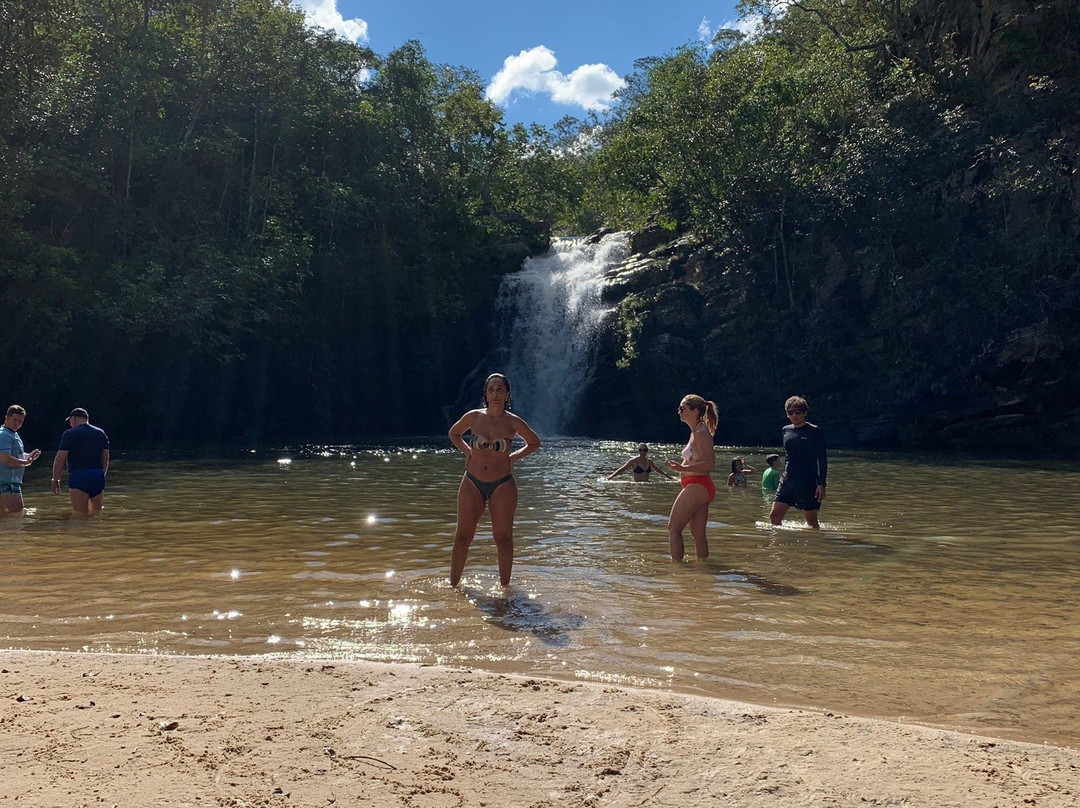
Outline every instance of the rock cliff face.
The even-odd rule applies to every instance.
[[[793,365],[800,360],[779,343],[771,315],[748,305],[746,289],[739,284],[739,256],[721,253],[687,235],[675,237],[660,229],[631,234],[632,255],[607,273],[603,295],[609,307],[599,338],[594,378],[577,428],[586,434],[631,440],[680,440],[685,432],[675,413],[678,400],[693,391],[718,402],[721,418],[718,443],[775,445],[785,421],[781,404],[788,395],[799,393],[810,398],[814,421],[824,426],[833,445],[947,447],[1000,451],[1080,450],[1080,383],[1075,375],[1078,343],[1062,336],[1047,319],[1009,332],[976,357],[957,357],[954,377],[905,394],[888,390],[884,398],[877,379],[866,377],[857,385],[858,369],[829,367],[825,362],[806,375]],[[959,390],[951,395],[935,394],[934,389]]]
[[[660,228],[631,234],[631,256],[607,273],[602,300],[611,307],[601,327],[593,385],[584,399],[603,403],[582,413],[578,427],[584,432],[604,437],[635,439],[679,439],[685,430],[675,414],[678,401],[687,393],[695,392],[721,403],[724,435],[742,440],[768,440],[776,419],[747,418],[740,404],[720,401],[739,375],[736,369],[747,357],[741,349],[753,350],[754,337],[743,320],[745,294],[726,282],[725,266],[732,258],[715,255],[690,236],[673,237]],[[732,356],[731,345],[736,346],[740,355]]]
[[[595,377],[579,430],[633,440],[684,436],[673,410],[680,396],[693,391],[719,402],[721,442],[775,444],[785,420],[781,403],[791,394],[804,395],[834,444],[963,447],[977,450],[1080,452],[1080,90],[1080,8],[1074,0],[918,0],[894,11],[885,62],[913,64],[926,83],[894,98],[862,127],[836,132],[833,155],[868,154],[834,176],[823,160],[822,183],[799,177],[725,208],[724,226],[684,211],[675,196],[657,220],[686,222],[683,233],[652,229],[632,235],[632,256],[608,274],[604,298],[611,307],[598,347]],[[710,229],[721,241],[700,239],[685,231]]]

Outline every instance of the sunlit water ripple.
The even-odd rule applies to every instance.
[[[1080,475],[1067,466],[890,453],[831,452],[829,493],[819,534],[803,529],[797,514],[782,528],[772,528],[755,479],[747,490],[720,489],[710,515],[711,561],[673,565],[667,560],[666,516],[678,484],[664,479],[642,484],[602,478],[632,454],[636,445],[555,439],[520,466],[514,583],[501,590],[485,518],[459,591],[446,583],[462,458],[439,439],[392,447],[324,447],[193,461],[117,459],[111,470],[104,518],[86,523],[68,519],[64,500],[47,493],[47,476],[32,468],[26,479],[27,516],[0,520],[0,645],[10,648],[188,654],[271,654],[448,664],[692,691],[771,704],[802,706],[938,725],[1072,747],[1080,742],[1075,706],[1080,695],[1080,530],[1072,513],[1050,510],[1078,499]],[[739,453],[761,468],[763,448],[719,449],[720,466]],[[656,446],[652,456],[675,455],[679,447]]]

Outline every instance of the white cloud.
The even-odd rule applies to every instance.
[[[705,44],[711,52],[712,49],[712,40],[720,30],[733,30],[741,33],[750,40],[754,39],[760,34],[763,21],[761,15],[749,15],[738,19],[726,21],[715,29],[711,28],[711,23],[707,18],[703,18],[698,27],[698,35],[699,41]]]
[[[755,14],[726,22],[722,27],[739,31],[749,38],[753,38],[761,33],[763,19],[760,15]]]
[[[553,52],[545,46],[538,46],[505,59],[501,70],[493,77],[486,90],[486,97],[498,104],[507,104],[517,92],[547,94],[555,102],[591,110],[607,109],[612,103],[612,95],[626,83],[609,66],[602,64],[582,65],[567,75],[556,69],[557,61]]]
[[[303,11],[310,25],[329,30],[334,30],[344,38],[356,43],[368,41],[368,25],[366,21],[360,18],[344,19],[337,7],[337,0],[293,0],[293,5]]]
[[[564,148],[556,149],[556,154],[565,154],[573,156],[579,156],[587,154],[591,152],[597,148],[599,141],[599,136],[603,127],[597,126],[587,130],[583,128],[576,136],[573,141]]]

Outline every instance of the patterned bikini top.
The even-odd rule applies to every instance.
[[[511,450],[512,439],[506,438],[500,438],[493,441],[489,442],[474,434],[472,434],[468,443],[472,449],[486,449],[498,452],[509,454]]]

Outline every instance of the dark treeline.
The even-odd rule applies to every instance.
[[[306,26],[285,0],[0,0],[0,396],[30,408],[26,432],[79,404],[129,439],[256,440],[438,432],[464,378],[491,347],[490,321],[499,278],[546,245],[551,232],[580,233],[604,226],[659,233],[647,246],[681,237],[680,246],[657,257],[658,270],[620,298],[598,362],[594,403],[580,427],[594,434],[647,435],[681,393],[693,390],[720,399],[730,440],[771,439],[783,395],[805,393],[843,439],[928,443],[947,435],[975,446],[1004,429],[1020,444],[1076,429],[1080,220],[1080,11],[1075,1],[829,0],[745,4],[766,21],[753,38],[723,31],[713,43],[642,60],[610,114],[545,129],[506,126],[474,72],[429,63],[417,42],[383,56]],[[657,403],[629,393],[655,389]]]
[[[217,439],[425,432],[486,349],[498,277],[547,245],[547,226],[568,196],[558,173],[546,171],[554,147],[543,129],[507,128],[474,73],[428,63],[420,46],[411,42],[384,57],[308,27],[285,0],[0,0],[0,395],[30,408],[29,432],[44,413],[56,420],[78,404],[131,439]]]
[[[711,47],[687,47],[667,57],[641,61],[620,106],[603,131],[588,201],[623,226],[657,225],[686,236],[682,247],[660,248],[654,272],[621,299],[617,339],[622,362],[600,361],[597,389],[624,417],[616,432],[656,420],[633,390],[667,389],[665,404],[690,388],[716,396],[736,440],[775,440],[785,395],[802,392],[844,442],[961,443],[977,448],[1079,446],[1080,272],[1080,5],[1072,0],[963,2],[959,0],[811,0],[771,4],[754,0],[743,7],[766,15],[762,35],[751,39],[723,31]]]

